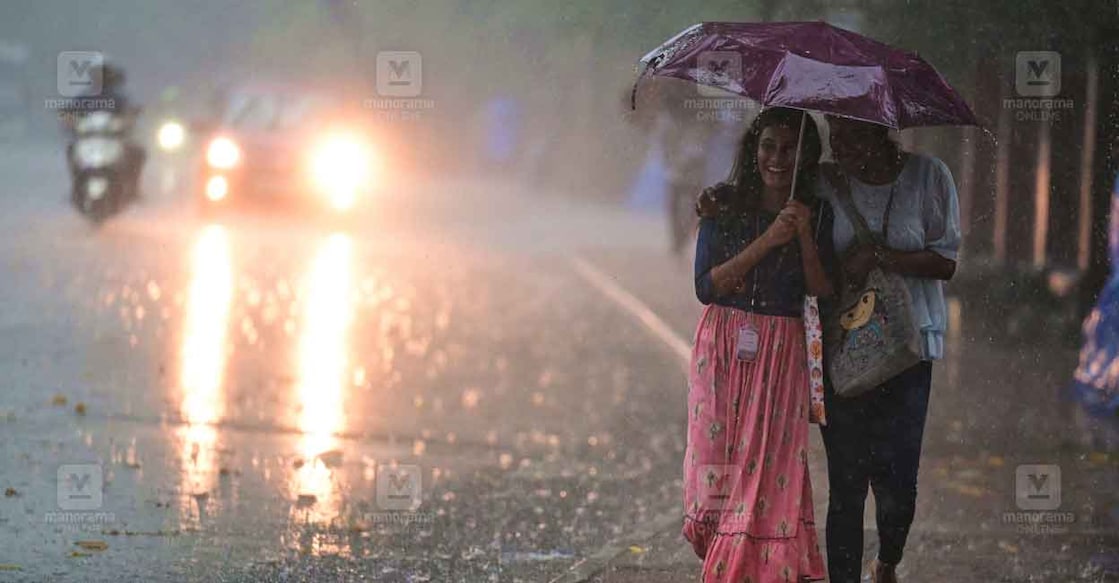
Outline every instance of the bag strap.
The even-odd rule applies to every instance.
[[[883,229],[880,235],[871,231],[864,217],[854,203],[851,193],[849,178],[842,176],[834,166],[824,167],[823,172],[837,193],[836,198],[842,211],[854,227],[856,236],[860,243],[864,245],[873,245],[886,240],[888,236],[888,229],[890,216],[897,189],[896,180],[892,187],[883,218]]]
[[[897,185],[900,178],[900,174],[899,177],[895,180],[891,186],[891,192],[884,212],[883,219],[882,240],[884,245],[888,240],[889,226],[891,211],[897,190]]]

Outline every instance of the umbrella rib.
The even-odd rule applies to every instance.
[[[638,62],[647,68],[651,61],[685,36],[704,26],[704,23],[697,23],[687,28],[652,50],[641,58]]]
[[[646,77],[654,61],[663,56],[667,50],[673,47],[673,45],[692,33],[703,28],[706,23],[697,23],[685,29],[645,55],[638,62],[640,68],[637,79],[635,79],[631,92],[630,99],[631,110],[636,110],[637,94],[641,80]]]
[[[890,83],[888,77],[886,76],[884,85],[890,103],[892,103],[894,108],[894,118],[893,129],[900,131],[903,126],[901,117],[903,114],[904,110],[898,100],[896,93]],[[881,67],[882,71],[885,76],[889,75],[889,69],[886,67]]]

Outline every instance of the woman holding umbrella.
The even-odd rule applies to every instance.
[[[775,107],[760,113],[742,139],[728,183],[721,185],[718,197],[724,208],[718,219],[708,217],[701,222],[695,265],[695,286],[698,299],[707,305],[697,329],[690,371],[688,441],[685,457],[685,520],[683,533],[704,562],[703,581],[763,582],[823,580],[824,568],[817,544],[807,460],[809,403],[806,337],[801,315],[805,293],[827,297],[833,292],[821,256],[829,257],[830,228],[830,209],[818,202],[814,211],[801,201],[811,200],[821,145],[815,123],[796,110]],[[805,126],[799,152],[797,146],[802,122]]]

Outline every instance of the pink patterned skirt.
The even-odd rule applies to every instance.
[[[705,309],[697,329],[689,376],[689,412],[687,448],[684,465],[685,515],[683,534],[703,561],[703,583],[761,583],[824,580],[826,571],[818,548],[807,459],[809,416],[809,381],[804,323],[798,318],[766,316],[711,304]],[[740,329],[749,323],[759,333],[758,357],[752,362],[738,361],[735,347]]]

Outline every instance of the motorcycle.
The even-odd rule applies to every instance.
[[[71,200],[77,210],[97,225],[123,209],[126,204],[137,198],[139,187],[139,173],[132,146],[129,140],[135,116],[111,111],[93,111],[80,116],[74,124],[74,138],[69,148],[69,163],[72,179]]]

